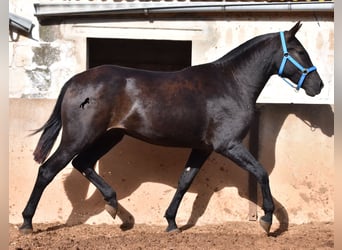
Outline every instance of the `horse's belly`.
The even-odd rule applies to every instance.
[[[152,127],[143,127],[138,129],[132,130],[127,129],[126,132],[129,135],[133,137],[153,144],[166,146],[181,147],[196,147],[200,146],[204,144],[202,133],[198,132],[197,133],[195,129],[190,131],[186,129],[176,126],[174,127],[171,125],[174,128],[164,128],[164,129]]]

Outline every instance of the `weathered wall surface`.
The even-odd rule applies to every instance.
[[[78,23],[44,26],[40,26],[34,19],[32,1],[12,0],[9,10],[32,19],[36,25],[33,36],[40,41],[21,37],[16,41],[9,41],[10,106],[9,197],[10,223],[20,223],[22,211],[32,190],[39,166],[33,162],[32,154],[39,136],[27,136],[32,130],[41,126],[48,118],[60,89],[71,76],[86,69],[87,55],[86,37],[111,38],[192,40],[192,64],[199,64],[217,59],[231,49],[256,35],[290,29],[295,22],[289,17],[280,17],[276,20],[245,18],[239,20],[177,21],[154,21]],[[297,36],[309,53],[327,87],[316,100],[305,97],[303,93],[296,94],[276,76],[271,78],[260,102],[272,102],[276,99],[280,102],[318,102],[324,105],[265,105],[261,107],[260,128],[260,160],[270,174],[271,187],[277,204],[276,216],[281,220],[288,220],[292,223],[333,220],[333,185],[334,181],[333,156],[333,105],[333,87],[334,31],[332,19],[320,17],[316,20],[305,15],[303,26]],[[129,222],[159,224],[166,224],[163,215],[174,193],[178,178],[189,153],[186,149],[165,148],[146,144],[130,138],[126,138],[99,162],[96,170],[116,189],[121,207],[116,222],[103,210],[104,202],[100,194],[77,172],[69,165],[57,176],[44,192],[33,222],[61,222],[114,223]],[[237,220],[247,220],[249,202],[247,192],[248,174],[221,156],[213,154],[203,168],[185,197],[179,211],[177,223],[184,226],[188,221],[203,224]],[[258,214],[263,215],[259,205]],[[259,192],[258,205],[261,201]]]
[[[324,80],[325,86],[320,95],[314,98],[306,96],[303,90],[293,96],[293,91],[277,76],[272,76],[258,100],[261,103],[319,103],[332,104],[334,93],[333,83],[334,79],[334,24],[330,16],[292,16],[252,17],[248,19],[242,15],[230,20],[208,20],[204,21],[196,20],[149,20],[122,22],[94,21],[90,23],[79,22],[69,23],[62,23],[58,25],[38,26],[39,31],[36,37],[40,41],[35,41],[23,38],[16,42],[10,42],[10,74],[11,80],[10,89],[10,97],[17,98],[25,97],[32,98],[56,98],[61,87],[71,76],[87,68],[87,38],[113,38],[136,39],[177,40],[187,40],[192,41],[192,64],[195,65],[212,61],[218,59],[232,49],[255,36],[271,32],[277,32],[290,29],[297,20],[303,20],[303,26],[296,36],[308,51],[313,63],[318,69],[319,73]]]

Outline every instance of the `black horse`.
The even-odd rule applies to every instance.
[[[34,159],[39,163],[43,163],[40,167],[34,189],[22,214],[25,221],[19,230],[24,233],[32,233],[32,218],[44,190],[57,174],[72,160],[72,165],[97,187],[106,201],[106,209],[114,218],[117,212],[118,204],[115,191],[94,171],[94,164],[126,135],[134,137],[150,143],[167,146],[193,148],[179,181],[177,190],[165,214],[168,224],[167,231],[179,230],[175,222],[176,214],[182,198],[203,164],[213,151],[223,155],[254,175],[261,187],[265,215],[261,217],[260,222],[265,231],[269,233],[274,209],[274,205],[269,185],[268,173],[243,145],[242,141],[247,133],[255,111],[255,102],[270,76],[278,73],[296,83],[296,89],[303,88],[308,96],[314,96],[320,93],[323,84],[305,49],[294,36],[302,25],[298,22],[290,31],[261,35],[246,42],[214,62],[191,67],[175,72],[157,72],[106,65],[90,69],[71,78],[62,88],[53,111],[46,124],[34,133],[43,132],[34,153]],[[46,159],[62,127],[63,127],[60,145],[50,158]]]

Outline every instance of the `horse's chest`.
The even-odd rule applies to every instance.
[[[253,118],[254,110],[253,106],[246,105],[242,105],[236,102],[235,101],[224,101],[207,102],[208,122],[206,141],[211,141],[214,145],[216,141],[238,139],[243,138],[248,130],[250,124]]]

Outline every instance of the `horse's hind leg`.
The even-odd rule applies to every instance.
[[[168,223],[167,232],[175,231],[179,230],[175,221],[176,215],[181,201],[184,195],[190,186],[195,177],[199,171],[201,167],[207,159],[211,153],[211,150],[201,150],[193,149],[187,162],[184,170],[179,180],[177,190],[167,210],[166,209],[165,217]]]
[[[63,150],[66,149],[60,146],[52,156],[43,164],[39,168],[37,179],[30,197],[25,208],[22,213],[24,221],[21,227],[20,226],[20,231],[25,234],[31,233],[33,229],[32,224],[32,217],[33,217],[40,199],[45,188],[53,179],[70,161],[74,155],[71,150]]]
[[[80,153],[72,162],[73,166],[80,172],[100,191],[107,203],[105,207],[114,219],[117,212],[118,205],[116,196],[116,192],[112,189],[110,185],[105,182],[103,178],[98,175],[94,169],[95,163],[114,146],[119,142],[120,142],[124,135],[124,131],[120,129],[113,129],[109,130],[92,144]]]
[[[267,171],[263,167],[251,154],[241,143],[235,142],[231,142],[220,148],[215,151],[227,157],[233,161],[239,166],[251,173],[255,176],[259,184],[260,184],[263,198],[263,209],[266,214],[260,218],[260,224],[267,233],[268,235],[272,222],[272,218],[274,210],[274,205],[269,185],[269,179]]]

